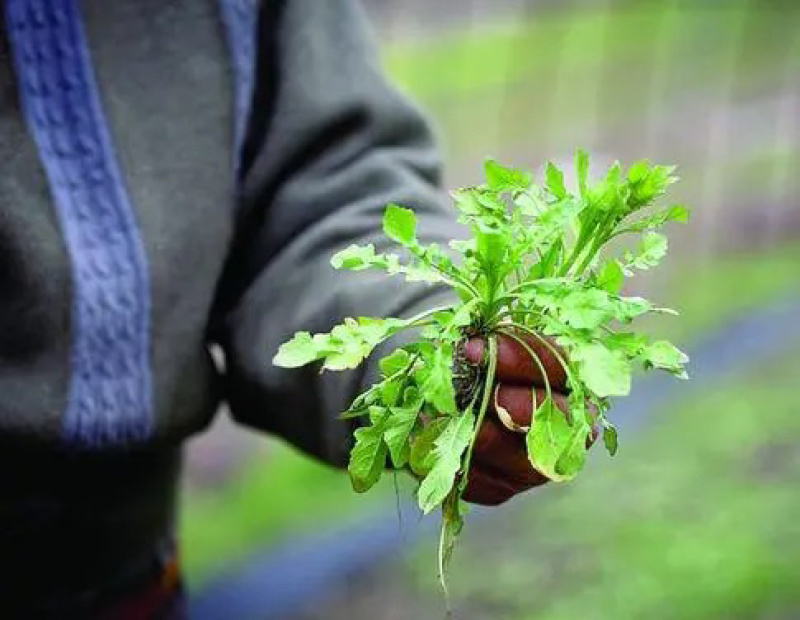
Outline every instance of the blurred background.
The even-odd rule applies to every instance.
[[[492,511],[475,511],[457,549],[450,580],[455,617],[462,620],[683,619],[800,619],[800,327],[800,2],[789,0],[369,0],[365,2],[387,72],[435,121],[447,160],[447,187],[477,183],[486,156],[523,168],[538,170],[546,158],[567,162],[578,145],[590,150],[597,170],[617,159],[627,164],[639,158],[678,165],[681,179],[672,196],[692,208],[691,224],[669,229],[672,251],[657,273],[637,277],[634,292],[680,309],[682,317],[651,321],[648,330],[676,340],[693,355],[692,383],[677,385],[648,380],[620,410],[621,448],[614,460],[599,452],[574,484],[546,487]],[[425,620],[445,617],[436,577],[435,518],[423,520],[407,507],[412,495],[407,481],[389,479],[373,494],[356,496],[345,475],[299,455],[283,443],[231,428],[222,417],[213,432],[193,442],[183,504],[183,546],[197,618],[279,618],[289,620]]]

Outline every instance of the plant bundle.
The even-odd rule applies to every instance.
[[[553,481],[567,481],[581,471],[594,429],[600,427],[606,448],[612,456],[617,450],[617,431],[606,416],[612,397],[628,395],[634,367],[658,368],[684,379],[687,356],[666,340],[653,340],[628,328],[633,319],[648,313],[673,311],[621,293],[625,278],[656,266],[667,251],[667,238],[656,230],[669,221],[686,222],[689,212],[679,205],[649,209],[675,179],[672,168],[639,161],[625,171],[615,162],[598,182],[590,184],[588,154],[578,149],[575,159],[576,190],[567,189],[561,169],[548,161],[541,185],[534,184],[532,175],[488,160],[485,164],[485,183],[451,192],[458,219],[472,233],[468,239],[451,240],[449,250],[418,241],[414,211],[393,204],[386,208],[383,220],[384,234],[405,249],[404,255],[376,252],[374,245],[346,247],[331,258],[333,268],[351,270],[379,269],[412,282],[423,281],[452,288],[454,303],[407,318],[349,318],[326,334],[299,332],[279,349],[273,363],[290,368],[316,362],[325,370],[343,370],[358,367],[379,344],[404,330],[413,329],[417,338],[379,359],[380,380],[354,400],[343,417],[360,419],[348,468],[354,489],[361,493],[371,488],[388,468],[410,470],[419,481],[416,498],[423,513],[442,507],[443,521],[440,549],[440,578],[467,509],[462,499],[477,434],[495,396],[498,336],[515,340],[529,354],[545,381],[545,399],[533,397],[530,427],[519,427],[496,401],[493,409],[507,429],[523,434],[531,466]],[[556,357],[566,375],[568,413],[556,408],[545,368],[529,342],[538,342]],[[466,365],[460,352],[465,339],[478,336],[486,342],[485,363],[478,368]],[[607,255],[609,241],[634,235],[639,242],[613,256]]]

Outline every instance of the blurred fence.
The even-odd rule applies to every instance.
[[[646,157],[659,162],[679,164],[682,182],[675,192],[694,209],[695,221],[681,241],[687,248],[701,254],[724,249],[759,248],[800,232],[800,1],[720,0],[699,2],[684,0],[559,0],[371,0],[366,3],[374,19],[389,71],[437,119],[449,157],[449,185],[476,181],[481,159],[489,155],[529,168],[548,159],[567,159],[576,146],[588,147],[602,162]]]

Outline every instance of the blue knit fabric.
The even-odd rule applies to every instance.
[[[24,113],[45,170],[70,257],[73,276],[72,347],[71,378],[66,411],[63,418],[63,437],[69,445],[92,449],[129,443],[147,438],[153,430],[152,384],[149,355],[150,311],[148,272],[142,243],[111,142],[88,53],[77,0],[6,0],[6,25],[14,59]]]
[[[235,124],[234,131],[236,160],[234,163],[237,169],[243,141],[246,131],[253,93],[255,68],[255,46],[257,15],[256,0],[219,0],[222,20],[225,25],[235,80],[234,88],[235,102]]]

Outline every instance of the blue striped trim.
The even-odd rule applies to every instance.
[[[234,97],[235,101],[234,132],[235,166],[238,171],[241,152],[246,133],[254,87],[255,69],[255,48],[257,16],[257,0],[219,0],[222,20],[226,30],[234,76]]]
[[[112,145],[94,77],[77,0],[6,0],[6,19],[25,117],[43,164],[71,260],[73,288],[71,381],[63,424],[63,439],[70,445],[92,448],[129,443],[147,438],[153,431],[152,383],[149,358],[150,304],[145,254]]]

